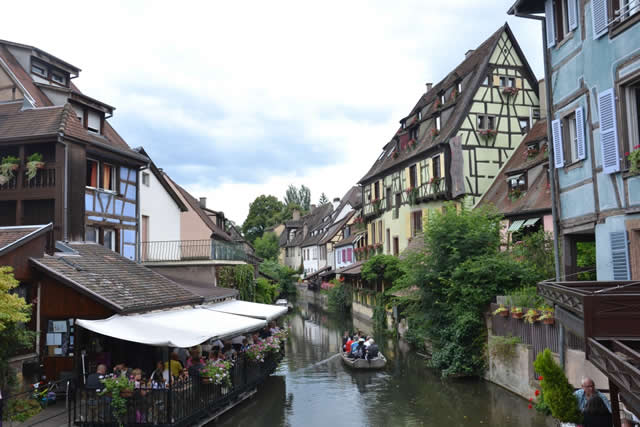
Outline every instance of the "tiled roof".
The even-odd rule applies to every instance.
[[[353,216],[357,212],[354,210],[352,210],[342,219],[331,226],[323,236],[319,242],[321,245],[326,243],[336,235],[346,224]]]
[[[309,246],[318,244],[325,232],[330,227],[331,221],[330,215],[333,211],[333,207],[332,203],[327,203],[318,207],[311,213],[302,218],[304,223],[308,228],[308,232],[300,244],[301,247]],[[329,217],[326,221],[322,221],[328,217]],[[314,235],[311,235],[315,232],[318,232]]]
[[[22,110],[22,102],[0,104],[0,140],[7,140],[33,136],[56,136],[58,132],[63,125],[64,110],[64,106]]]
[[[354,242],[360,238],[364,235],[364,231],[356,233],[353,233],[348,237],[338,242],[333,246],[338,247],[339,247],[354,243]]]
[[[98,244],[79,242],[65,244],[74,251],[30,260],[36,268],[48,275],[103,303],[118,312],[125,313],[143,311],[159,308],[201,303],[202,299],[170,280],[148,268],[134,262]]]
[[[510,174],[529,171],[548,162],[543,151],[534,157],[528,157],[528,143],[539,141],[546,138],[547,120],[538,120],[522,142],[514,152],[492,184],[479,201],[477,205],[494,205],[504,216],[523,214],[532,211],[551,210],[551,194],[547,184],[548,180],[544,167],[534,178],[532,182],[528,182],[528,188],[520,198],[513,200],[509,199],[509,188],[507,178]]]
[[[440,93],[452,87],[459,81],[465,81],[461,96],[446,102],[442,111],[446,111],[449,116],[447,120],[443,122],[439,135],[433,138],[428,131],[418,136],[417,146],[414,150],[399,149],[397,159],[393,158],[392,153],[400,146],[408,144],[410,137],[409,130],[398,129],[391,141],[384,146],[382,153],[367,173],[360,179],[359,183],[363,184],[383,173],[410,159],[417,158],[439,144],[446,143],[459,127],[461,122],[467,114],[473,101],[473,97],[484,77],[492,53],[501,36],[505,32],[511,37],[516,50],[520,50],[508,25],[505,24],[473,51],[453,70],[442,80],[426,93],[422,95],[407,117],[408,125],[416,122],[418,112],[428,106],[427,113],[423,114],[422,121],[432,120],[431,115],[436,110],[435,103]],[[533,74],[525,59],[525,67]]]
[[[24,226],[18,226],[0,227],[0,255],[10,251],[20,246],[34,238],[52,229],[52,224],[48,224],[44,225]]]
[[[424,238],[424,233],[419,233],[414,236],[410,238],[408,245],[402,252],[399,257],[400,259],[404,259],[412,253],[417,252],[423,251],[425,247]]]

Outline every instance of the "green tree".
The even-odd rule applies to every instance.
[[[530,264],[543,279],[555,278],[555,268],[553,252],[553,234],[542,230],[523,236],[520,241],[513,245],[512,253],[520,260],[525,261]]]
[[[303,211],[308,212],[310,209],[310,204],[311,196],[310,189],[303,184],[299,189],[294,185],[290,184],[287,189],[284,198],[284,204],[286,205],[295,204],[301,207]]]
[[[295,299],[297,293],[296,284],[296,271],[286,266],[281,265],[276,261],[268,260],[261,263],[259,267],[260,272],[273,278],[277,281],[279,287],[286,298],[291,299]]]
[[[270,196],[261,195],[250,204],[249,213],[242,226],[242,231],[246,239],[253,244],[257,238],[262,236],[266,228],[279,223],[284,206],[275,196]]]
[[[563,369],[555,361],[549,349],[546,349],[538,355],[534,363],[535,370],[541,377],[541,382],[542,396],[544,403],[549,409],[553,417],[562,422],[577,423],[582,423],[582,415],[578,407],[578,403],[573,393],[573,388],[568,381]]]
[[[257,256],[266,260],[276,260],[278,256],[279,252],[279,240],[275,233],[268,232],[261,235],[263,236],[257,238],[254,242],[254,246],[256,251]]]
[[[11,267],[0,267],[0,390],[6,391],[8,387],[12,386],[14,377],[11,372],[8,361],[17,348],[32,344],[34,339],[34,334],[24,328],[23,324],[29,321],[31,306],[27,304],[24,299],[10,292],[20,284],[15,278]]]
[[[280,289],[277,283],[273,284],[266,278],[261,277],[256,280],[256,287],[255,302],[267,304],[271,304],[275,302],[277,297],[280,293]]]
[[[319,206],[321,206],[327,203],[329,203],[329,200],[325,193],[323,192],[320,197],[318,203]]]
[[[376,285],[384,283],[390,285],[402,275],[403,273],[400,266],[400,261],[397,257],[390,255],[376,255],[365,262],[362,267],[361,273],[361,277],[368,282],[374,282]]]

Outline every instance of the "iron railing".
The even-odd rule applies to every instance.
[[[443,197],[447,191],[446,179],[442,178],[438,182],[430,183],[424,183],[416,188],[417,191],[413,195],[404,190],[401,193],[401,204],[421,203],[426,201]],[[383,198],[378,202],[377,206],[369,200],[365,201],[363,216],[375,216],[380,214],[389,209],[393,209],[393,215],[394,219],[397,218],[397,208],[391,199]],[[410,199],[415,196],[414,200]]]
[[[228,387],[207,382],[205,378],[197,376],[175,381],[166,388],[139,388],[126,398],[127,405],[125,414],[120,420],[123,425],[188,426],[195,425],[199,421],[213,416],[224,408],[239,400],[241,395],[254,389],[268,376],[273,373],[282,357],[282,353],[267,356],[262,363],[252,362],[244,357],[238,357],[231,369],[232,386]],[[97,391],[82,389],[77,392],[73,401],[72,419],[75,426],[105,426],[118,425],[118,420],[111,408],[111,398],[106,395],[100,395]]]
[[[233,261],[247,261],[247,255],[242,244],[228,243],[211,239],[209,240],[192,240],[170,241],[154,241],[142,242],[142,258],[143,262],[170,262],[189,261],[210,260]]]

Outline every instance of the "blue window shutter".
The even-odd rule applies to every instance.
[[[575,110],[576,125],[577,151],[578,159],[582,160],[586,158],[585,132],[585,128],[584,111],[581,106]]]
[[[571,31],[575,30],[578,26],[578,13],[577,0],[568,0],[568,12],[569,30]]]
[[[564,167],[564,158],[562,136],[562,129],[560,120],[553,120],[552,123],[553,154],[554,158],[554,163],[556,168],[560,168]]]
[[[592,11],[593,31],[593,38],[594,40],[599,38],[603,35],[607,33],[608,29],[608,0],[591,0]]]
[[[546,28],[547,42],[547,47],[549,48],[555,46],[556,41],[555,38],[555,20],[554,13],[553,0],[546,0],[545,3]]]
[[[604,174],[611,174],[619,171],[619,156],[616,113],[615,98],[615,93],[613,88],[598,94],[600,129],[601,148],[602,154],[602,165]]]
[[[610,232],[610,240],[612,260],[613,278],[615,280],[630,280],[630,274],[629,261],[627,231],[622,231],[618,232]]]

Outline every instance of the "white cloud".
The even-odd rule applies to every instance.
[[[242,223],[251,200],[263,193],[281,197],[289,183],[309,185],[315,202],[323,191],[331,198],[342,195],[364,175],[398,126],[398,122],[414,105],[428,80],[435,83],[462,60],[467,49],[473,49],[508,20],[539,78],[542,73],[540,27],[538,23],[507,17],[506,12],[513,0],[468,0],[387,2],[341,1],[307,2],[286,0],[237,2],[113,1],[105,3],[70,1],[62,8],[52,8],[47,2],[11,2],[3,6],[4,16],[14,16],[3,23],[3,39],[34,45],[84,69],[76,83],[86,93],[118,108],[112,121],[131,146],[152,146],[151,155],[163,158],[161,165],[197,196],[209,196],[211,207],[225,211],[230,218]],[[246,165],[269,174],[250,184],[227,176],[210,177],[209,158],[191,158],[187,164],[172,160],[174,151],[187,141],[204,145],[195,149],[206,153],[255,152],[258,147],[268,147],[274,158],[264,157],[262,164]],[[300,152],[309,153],[289,167],[278,162],[278,153]],[[163,132],[190,135],[186,141],[162,140]],[[329,166],[316,167],[318,157],[339,153]],[[243,156],[233,156],[228,162],[243,162]],[[153,129],[154,140],[150,141],[145,129]],[[282,138],[288,128],[297,135]]]

